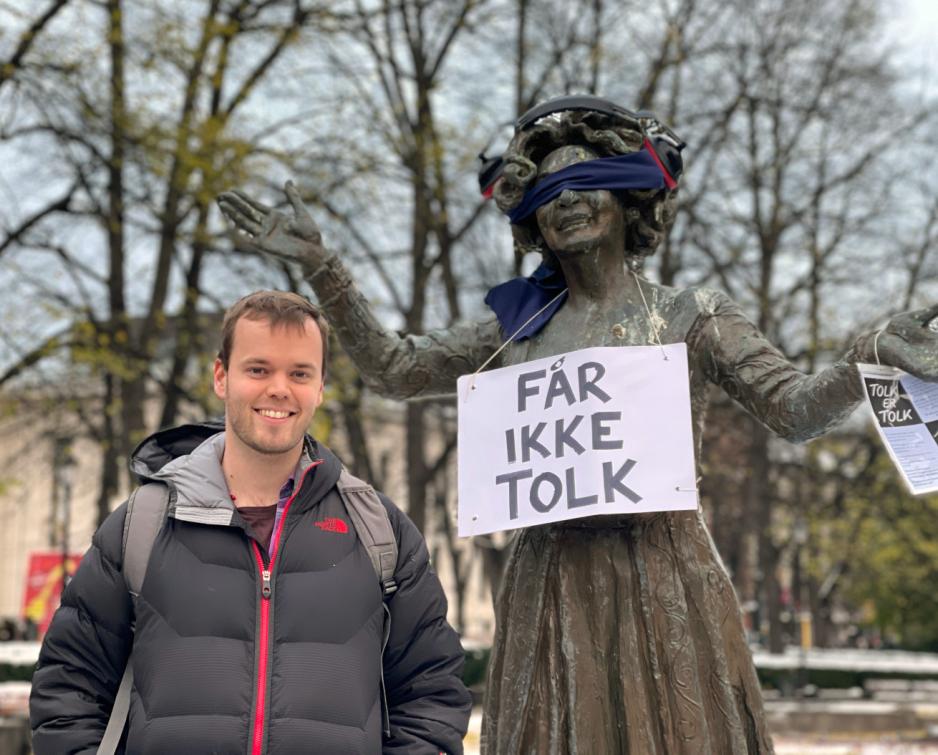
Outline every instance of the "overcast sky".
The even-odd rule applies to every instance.
[[[938,0],[893,0],[895,11],[894,19],[891,25],[891,33],[902,51],[904,61],[914,69],[920,69],[920,73],[917,77],[919,86],[924,86],[926,91],[934,93],[938,92]]]

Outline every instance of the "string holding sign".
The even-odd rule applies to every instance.
[[[472,374],[467,393],[463,401],[467,401],[470,392],[475,390],[475,377],[487,367],[527,326],[545,311],[560,298],[567,293],[568,289],[565,288],[555,296],[529,318],[511,334],[507,340]]]
[[[468,401],[469,395],[475,388],[475,377],[485,369],[509,344],[513,342],[524,329],[563,296],[568,292],[568,288],[565,287],[514,331],[497,350],[484,361],[472,374],[464,400]],[[647,302],[641,283],[641,279],[635,270],[629,269],[634,278],[655,340],[662,352],[663,360],[668,361],[668,354],[661,341],[659,321],[653,314]]]
[[[657,318],[653,315],[648,305],[641,285],[641,281],[636,271],[630,270],[635,279],[645,311],[651,325],[655,339],[662,352],[664,360],[668,360],[667,352],[661,342],[658,322]]]

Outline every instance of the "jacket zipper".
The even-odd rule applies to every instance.
[[[276,559],[279,554],[279,543],[290,506],[301,489],[309,471],[323,462],[318,459],[307,467],[293,493],[285,504],[278,525],[271,542],[271,557],[269,563],[265,564],[263,556],[256,541],[252,539],[251,543],[261,581],[261,598],[259,626],[259,642],[255,698],[255,708],[251,749],[252,755],[263,755],[267,700],[266,695],[267,690],[270,630],[270,613],[272,594],[272,576]]]

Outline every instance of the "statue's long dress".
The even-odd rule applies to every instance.
[[[735,592],[698,511],[626,516],[603,516],[521,530],[515,537],[496,607],[496,631],[485,697],[481,750],[488,755],[736,754],[772,752],[758,681],[745,639]],[[654,343],[653,318],[663,343],[687,343],[695,439],[699,448],[709,381],[718,384],[776,433],[794,441],[819,435],[850,413],[861,396],[855,369],[844,361],[812,377],[797,372],[724,294],[702,290],[675,291],[643,282],[652,318],[639,303],[623,301],[620,311],[594,311],[589,327],[571,327],[562,308],[538,336],[502,351],[502,366],[595,345],[643,345]],[[403,397],[453,390],[456,376],[476,370],[497,348],[503,337],[494,319],[421,336],[395,337],[379,326],[344,270],[336,264],[326,270],[323,291],[333,291],[330,311],[348,353],[353,354],[368,384],[379,392]]]
[[[515,539],[497,605],[497,627],[486,691],[482,745],[488,755],[644,753],[713,755],[772,752],[758,680],[745,639],[735,591],[699,512],[672,512],[650,515],[596,517],[521,530]],[[698,455],[709,381],[718,383],[775,432],[797,441],[819,433],[848,414],[860,396],[854,368],[844,364],[813,378],[796,371],[723,294],[697,290],[677,292],[655,287],[652,305],[663,343],[687,343],[694,431]],[[615,328],[594,331],[584,346],[653,342],[647,318],[629,317]],[[508,362],[546,356],[547,330],[529,344],[511,349]]]

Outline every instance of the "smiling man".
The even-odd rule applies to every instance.
[[[389,500],[346,472],[335,455],[306,433],[323,397],[329,329],[319,310],[297,294],[258,291],[237,302],[224,317],[220,352],[214,366],[214,391],[225,404],[225,426],[187,426],[158,433],[139,446],[131,467],[145,485],[103,523],[64,596],[44,642],[34,677],[30,709],[35,753],[93,752],[105,741],[100,752],[327,753],[460,753],[471,701],[460,677],[463,657],[458,638],[446,621],[446,601],[419,531]],[[120,713],[118,687],[130,689],[128,724]],[[141,538],[141,520],[155,520],[150,538]],[[132,674],[124,674],[132,650]]]

